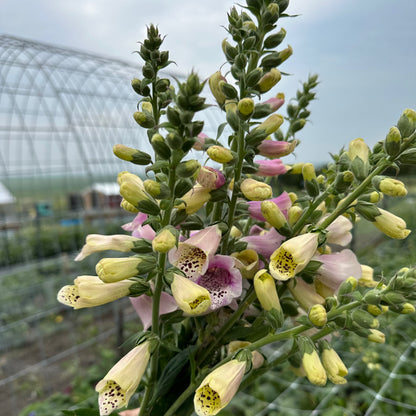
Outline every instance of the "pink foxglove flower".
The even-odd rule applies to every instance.
[[[210,190],[214,190],[219,188],[225,184],[225,178],[223,174],[218,170],[208,166],[203,166],[200,170],[196,179],[196,180],[201,186]]]
[[[347,278],[352,276],[358,280],[361,276],[361,266],[357,259],[356,255],[350,249],[345,249],[340,252],[329,254],[325,254],[314,257],[313,260],[316,260],[322,263],[317,272],[315,280],[319,282],[329,289],[331,293],[325,293],[325,296],[333,295]]]
[[[131,303],[143,325],[143,331],[146,331],[152,324],[152,319],[153,297],[145,295],[141,295],[137,297],[130,297]],[[162,315],[170,313],[178,309],[178,306],[173,297],[167,293],[162,291],[160,301],[159,315]]]
[[[288,193],[284,192],[279,196],[270,200],[276,204],[285,216],[287,216],[288,209],[289,209],[292,203]],[[249,201],[248,204],[249,205],[248,210],[250,216],[254,219],[265,222],[267,222],[261,212],[261,201]]]
[[[353,226],[350,220],[344,216],[341,215],[334,220],[327,228],[327,233],[326,235],[328,244],[335,244],[344,247],[348,245],[351,242],[352,238],[351,230]],[[324,215],[318,223],[317,226],[329,215]]]
[[[143,238],[151,240],[155,237],[156,233],[149,225],[142,225],[147,219],[147,214],[142,213],[138,213],[132,222],[124,224],[122,227],[124,230],[132,232],[132,236],[138,238]]]
[[[285,156],[291,154],[294,150],[296,146],[297,142],[295,141],[291,142],[270,140],[271,139],[264,139],[257,147],[260,155],[270,158],[277,158]]]
[[[211,303],[210,310],[214,310],[230,304],[233,300],[235,298],[241,295],[242,291],[242,279],[240,271],[235,266],[235,259],[232,257],[220,255],[216,255],[209,261],[209,265],[206,271],[193,281],[199,285],[207,289],[211,297]]]
[[[197,232],[185,241],[178,244],[178,247],[169,251],[168,257],[170,263],[184,272],[188,278],[192,280],[205,273],[208,267],[209,261],[214,255],[218,248],[221,238],[221,232],[218,227],[218,226],[214,225]]]
[[[250,235],[242,238],[239,240],[247,243],[247,248],[255,251],[267,259],[269,259],[272,254],[281,244],[285,237],[284,237],[277,232],[275,228],[272,228],[268,231],[262,230],[260,234],[256,235]]]
[[[287,168],[286,167],[280,159],[273,159],[269,160],[258,160],[253,162],[259,165],[259,167],[256,173],[257,175],[267,177],[273,177],[287,172]]]

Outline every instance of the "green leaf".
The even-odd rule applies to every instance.
[[[226,122],[223,123],[218,126],[218,127],[216,139],[218,142],[218,140],[222,134],[224,130],[224,129],[228,123]]]

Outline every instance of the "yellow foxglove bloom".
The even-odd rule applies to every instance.
[[[318,292],[314,284],[308,284],[302,278],[297,278],[292,280],[288,282],[288,287],[292,295],[301,308],[307,313],[311,307],[317,304],[324,304],[325,300]]]
[[[190,215],[196,213],[199,209],[203,207],[205,203],[209,201],[211,196],[210,194],[210,190],[201,186],[202,185],[196,184],[193,188],[180,198],[183,202],[179,205],[175,207],[179,210],[185,209],[186,213]]]
[[[269,270],[271,274],[275,279],[284,281],[294,277],[298,273],[305,268],[317,250],[318,244],[318,234],[314,233],[307,233],[302,235],[297,236],[286,241],[276,250],[272,254],[270,258]]]
[[[240,272],[243,278],[248,279],[253,279],[254,276],[259,269],[259,257],[256,251],[251,249],[247,249],[238,253],[234,253],[230,255],[236,259],[235,265]]]
[[[139,211],[136,207],[129,202],[123,198],[120,204],[120,207],[124,209],[126,211],[132,213],[138,213]]]
[[[348,374],[348,370],[335,350],[331,348],[324,348],[321,354],[322,363],[326,371],[328,377],[332,383],[337,384],[344,384],[348,381],[344,377]]]
[[[395,239],[403,239],[407,237],[411,231],[406,228],[406,222],[401,218],[395,215],[388,211],[378,208],[380,212],[380,215],[375,216],[373,224],[381,231],[388,236]]]
[[[325,370],[321,362],[318,354],[315,349],[309,353],[305,352],[302,357],[302,363],[308,379],[312,384],[320,386],[324,386],[327,381],[327,375]]]
[[[279,70],[276,68],[272,68],[271,70],[264,75],[263,75],[261,79],[259,80],[258,85],[259,90],[263,93],[268,91],[272,88],[279,82],[281,78],[281,74]]]
[[[260,303],[264,310],[269,311],[274,308],[280,311],[281,309],[280,303],[276,289],[276,285],[275,281],[269,273],[268,274],[264,268],[255,274],[254,279],[254,286],[257,297],[259,299]]]
[[[149,342],[145,341],[134,348],[112,367],[105,377],[96,384],[96,390],[99,394],[99,404],[100,416],[105,416],[110,414],[115,410],[128,405],[129,400],[136,390],[147,367],[150,356]]]
[[[244,180],[241,184],[241,190],[245,197],[251,201],[262,201],[268,199],[272,197],[272,188],[267,183],[257,181],[253,179],[249,178]]]
[[[124,257],[122,258],[106,258],[102,259],[97,263],[96,268],[96,272],[100,279],[104,282],[109,283],[123,280],[135,276],[139,273],[139,265],[143,260],[138,257]]]
[[[261,212],[264,217],[268,223],[274,227],[279,230],[281,228],[287,226],[287,222],[286,218],[280,209],[277,204],[276,204],[271,200],[266,200],[261,203]]]
[[[135,241],[136,242],[140,240],[136,238],[128,235],[107,235],[91,234],[86,237],[86,243],[83,247],[80,253],[76,256],[75,261],[79,261],[83,259],[93,253],[108,250],[113,250],[123,252],[127,252],[131,250],[134,246]]]
[[[222,81],[226,81],[226,79],[222,76],[220,71],[216,71],[209,79],[209,86],[212,93],[214,97],[220,106],[221,106],[225,103],[226,97],[222,91],[222,90],[219,84]]]
[[[245,372],[246,362],[234,359],[217,368],[206,377],[205,378],[195,392],[194,401],[194,405],[195,411],[198,416],[209,416],[218,414],[223,408],[227,406],[236,393],[239,387]]]
[[[189,315],[200,315],[206,312],[211,305],[211,298],[207,289],[193,282],[189,279],[178,274],[175,274],[171,286],[172,294],[180,309]]]
[[[252,130],[255,131],[263,131],[265,134],[269,135],[277,131],[284,121],[284,118],[280,115],[276,114],[272,114],[264,121],[259,125]]]
[[[130,295],[130,287],[135,283],[129,280],[113,283],[105,283],[97,276],[79,276],[74,281],[74,285],[69,285],[62,287],[57,296],[59,302],[77,309],[97,306],[111,302],[115,300]]]
[[[253,112],[254,108],[254,101],[250,98],[243,98],[243,99],[239,101],[237,106],[240,113],[245,116],[249,116]]]

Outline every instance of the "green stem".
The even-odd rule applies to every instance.
[[[305,211],[293,227],[292,230],[292,236],[294,236],[298,234],[302,229],[309,217],[315,210],[328,196],[332,191],[332,186],[325,191],[317,198],[316,198],[306,211]]]
[[[373,177],[381,173],[389,166],[390,166],[390,162],[383,161],[385,162],[379,164],[367,177],[360,185],[351,192],[333,212],[327,217],[323,221],[320,225],[323,230],[330,225],[338,216],[343,214],[353,201],[359,197],[368,186],[370,184]]]
[[[238,159],[237,164],[235,169],[234,180],[234,186],[231,201],[229,205],[228,212],[228,219],[227,224],[229,229],[223,239],[223,242],[221,250],[221,254],[225,255],[227,252],[229,239],[229,235],[234,222],[235,211],[237,202],[239,182],[241,178],[242,170],[243,163],[245,154],[244,137],[244,131],[240,123],[237,139],[238,153]]]

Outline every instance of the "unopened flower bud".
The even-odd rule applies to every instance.
[[[207,166],[203,166],[199,171],[196,181],[203,187],[208,189],[213,190],[217,189],[221,187],[225,184],[225,177],[222,172],[216,169]]]
[[[327,375],[325,370],[321,362],[318,354],[312,342],[308,338],[304,337],[299,337],[300,349],[302,356],[302,364],[305,371],[308,379],[312,384],[320,386],[324,386],[327,381]]]
[[[368,174],[369,168],[369,164],[368,160],[369,156],[369,150],[367,145],[362,138],[357,138],[350,142],[347,154],[351,162],[351,169],[357,179],[362,180],[366,178]]]
[[[196,160],[191,160],[180,162],[176,168],[176,172],[179,177],[184,178],[188,178],[193,176],[198,172],[201,167],[200,163]]]
[[[280,31],[267,37],[264,42],[264,47],[268,49],[273,49],[280,45],[281,43],[284,39],[286,35],[286,30],[283,28],[281,28]]]
[[[205,205],[205,203],[209,201],[211,197],[210,190],[199,185],[193,186],[193,188],[180,198],[182,202],[179,205],[175,206],[178,210],[184,210],[189,215],[196,213],[197,211]]]
[[[399,130],[402,138],[406,138],[408,137],[415,131],[416,127],[416,113],[414,110],[410,109],[405,109],[403,113],[399,119],[397,125],[397,127]]]
[[[122,197],[122,201],[120,203],[120,207],[124,209],[126,211],[132,213],[138,213],[139,211],[136,207],[123,198]]]
[[[373,317],[373,315],[363,310],[358,309],[352,312],[352,317],[353,321],[359,325],[364,328],[369,328],[376,329],[380,326],[378,320]]]
[[[132,148],[125,146],[121,144],[118,144],[113,147],[113,153],[119,158],[126,161],[129,161],[135,164],[142,165],[148,165],[151,161],[151,156],[148,154],[137,149]]]
[[[372,342],[379,343],[385,343],[385,334],[380,331],[376,329],[371,329],[368,331],[370,331],[369,335],[367,337],[368,340]]]
[[[282,116],[277,114],[273,114],[270,116],[263,122],[254,129],[256,131],[262,131],[266,136],[271,134],[275,132],[283,123],[284,120]]]
[[[324,306],[320,304],[315,304],[317,305],[312,306],[309,311],[308,313],[308,317],[311,323],[316,326],[324,326],[327,322],[327,314],[326,310]]]
[[[414,313],[415,311],[415,307],[410,303],[406,302],[400,306],[400,313],[403,314],[407,314]]]
[[[264,310],[269,311],[275,309],[281,312],[281,308],[280,303],[277,292],[276,287],[275,281],[272,276],[264,269],[259,271],[255,274],[253,282],[257,297]],[[283,314],[282,316],[282,320],[281,324],[283,324]]]
[[[267,183],[257,181],[253,179],[249,178],[244,180],[241,184],[240,188],[244,196],[251,201],[262,201],[271,198],[272,194],[272,188]]]
[[[262,77],[259,81],[257,86],[260,92],[263,93],[268,91],[272,88],[279,82],[281,78],[281,74],[279,70],[276,68],[272,68],[271,70],[264,75]]]
[[[154,181],[155,180],[145,180],[143,184],[146,191],[147,192],[152,196],[157,199],[164,199],[169,197],[170,195],[170,191],[169,187],[166,183]]]
[[[176,242],[176,237],[174,233],[168,228],[165,228],[155,236],[155,237],[152,241],[152,247],[154,251],[164,253],[168,252],[171,249],[175,246]]]
[[[316,175],[314,166],[310,163],[307,163],[303,165],[302,170],[302,175],[304,180],[305,186],[305,188],[307,192],[310,196],[315,197],[320,194],[319,193],[319,187],[318,183],[316,179]]]
[[[326,371],[328,377],[332,383],[337,384],[345,384],[347,379],[343,378],[349,373],[345,365],[339,356],[326,340],[320,341],[321,357],[322,363]]]
[[[407,190],[404,184],[400,181],[392,178],[380,176],[375,176],[372,181],[375,187],[380,190],[383,194],[388,195],[394,197],[402,197],[407,195]]]
[[[209,86],[212,93],[218,104],[221,106],[225,103],[226,97],[222,90],[220,86],[220,81],[226,81],[226,79],[222,76],[220,71],[216,71],[209,79]]]
[[[254,101],[250,98],[242,98],[238,103],[238,107],[239,113],[243,115],[244,116],[250,116],[252,113],[254,109]]]
[[[134,119],[141,127],[146,128],[150,128],[154,127],[155,123],[153,116],[149,113],[148,112],[144,112],[136,111],[133,115]]]
[[[272,139],[263,139],[257,147],[260,155],[270,158],[279,158],[288,155],[294,151],[297,144],[296,141],[291,142],[271,140]]]
[[[379,208],[380,215],[376,216],[373,223],[378,229],[388,236],[395,239],[404,239],[409,235],[411,231],[406,228],[406,222],[401,218],[389,212]]]
[[[165,160],[170,158],[171,154],[171,150],[170,149],[166,143],[162,135],[161,135],[157,133],[152,136],[151,140],[151,144],[156,154]]]
[[[232,152],[228,149],[221,146],[215,145],[214,146],[210,146],[207,151],[207,153],[211,160],[215,161],[216,162],[224,164],[229,162],[233,160],[233,156]]]
[[[286,218],[277,205],[273,201],[270,200],[261,202],[261,212],[267,222],[278,230],[288,226]]]
[[[401,145],[401,135],[399,129],[396,127],[391,127],[386,137],[384,144],[385,150],[387,154],[393,157],[398,155],[397,154],[399,153]]]
[[[226,57],[228,62],[233,61],[237,54],[238,54],[238,50],[235,47],[231,46],[229,42],[225,39],[222,42],[222,49]]]
[[[294,205],[289,208],[288,215],[288,221],[291,226],[293,226],[298,221],[302,214],[303,213],[303,209],[299,206],[298,205]]]

